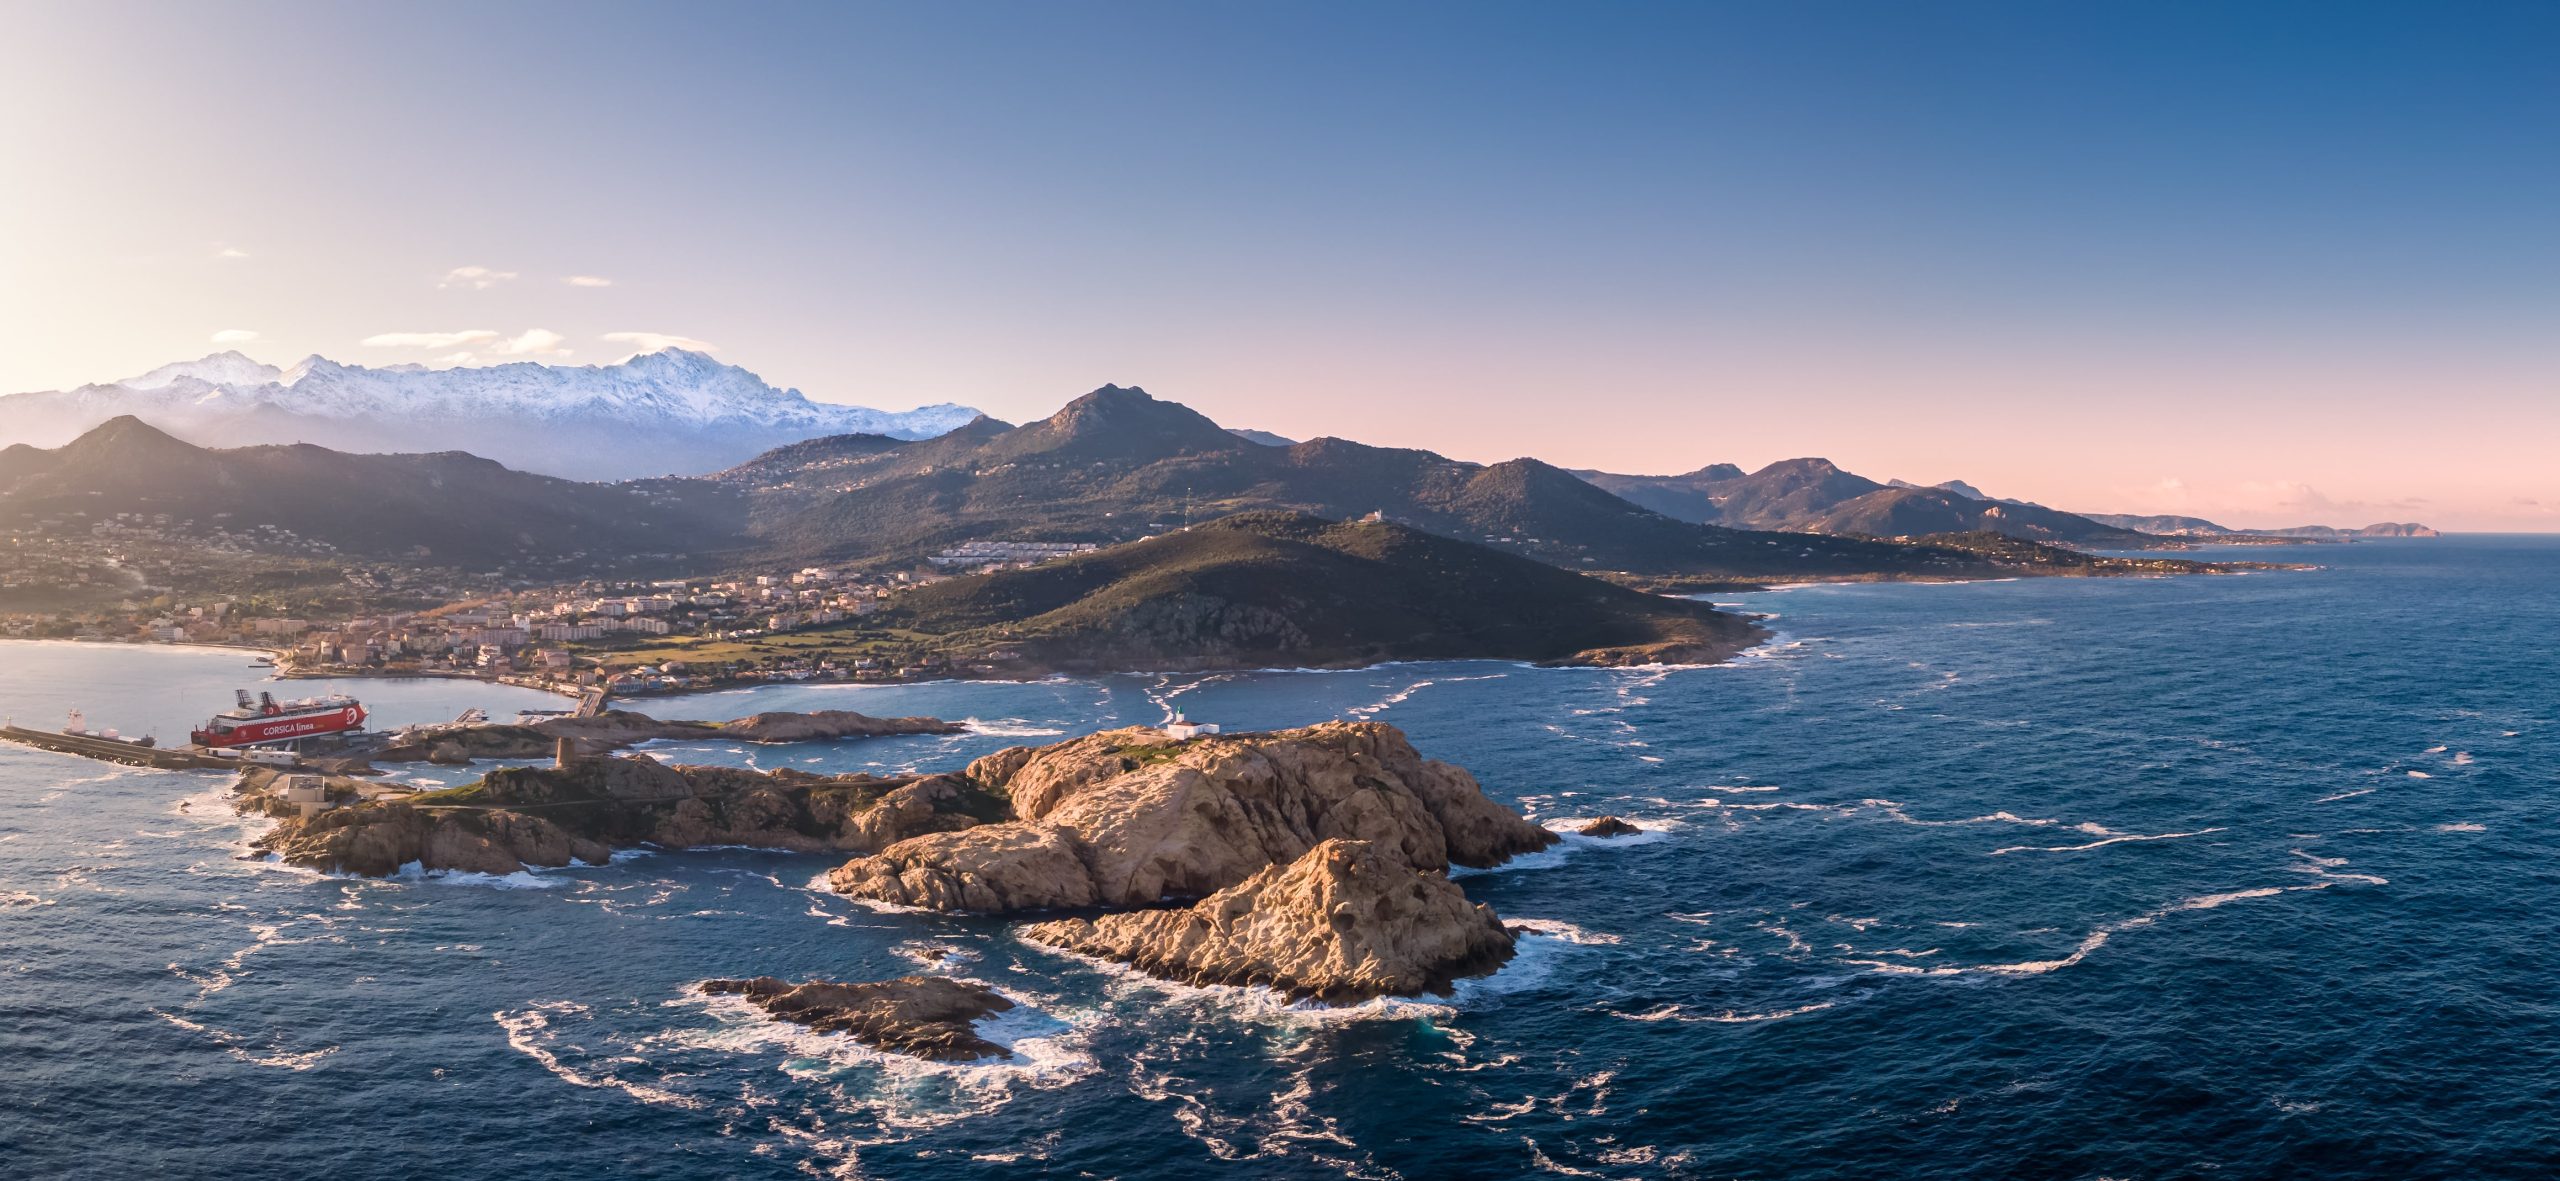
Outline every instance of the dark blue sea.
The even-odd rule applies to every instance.
[[[2545,1177],[2560,1171],[2560,782],[2560,539],[2473,537],[2284,550],[2323,569],[2233,577],[1817,587],[1735,597],[1778,637],[1729,667],[1625,672],[1438,663],[1352,672],[760,690],[654,702],[677,717],[825,707],[974,719],[979,734],[826,747],[674,747],[670,758],[818,769],[947,768],[994,749],[1186,712],[1237,729],[1378,718],[1546,822],[1620,813],[1648,830],[1622,842],[1579,841],[1462,883],[1532,935],[1514,964],[1447,999],[1328,1011],[1138,980],[1022,944],[1005,921],[869,911],[809,889],[833,859],[743,849],[630,856],[610,866],[489,878],[330,879],[236,859],[251,829],[222,806],[223,776],[131,770],[0,747],[0,1173],[12,1177],[993,1177],[2402,1178]],[[918,970],[933,949],[1025,1002],[997,1028],[1015,1064],[958,1068],[893,1059],[692,998],[687,985],[721,975],[871,979]],[[94,723],[173,737],[259,675],[242,652],[11,643],[0,647],[0,712],[43,726],[78,704]],[[558,702],[471,683],[354,684],[386,726]]]

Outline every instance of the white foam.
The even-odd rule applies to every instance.
[[[500,889],[549,889],[568,884],[570,879],[545,876],[529,866],[504,875],[479,872],[444,870],[426,870],[420,861],[411,861],[400,866],[395,873],[385,880],[416,884],[430,884],[456,886],[476,886]]]
[[[1673,830],[1683,826],[1677,820],[1650,818],[1624,818],[1641,832],[1613,837],[1588,836],[1574,830],[1598,817],[1542,818],[1541,825],[1562,839],[1540,851],[1517,855],[1497,865],[1486,867],[1451,866],[1449,877],[1458,878],[1497,873],[1550,869],[1563,865],[1570,855],[1587,850],[1631,847],[1655,843],[1669,838]]]
[[[309,1051],[291,1052],[269,1046],[262,1052],[246,1045],[246,1039],[240,1035],[209,1027],[201,1023],[158,1009],[150,1009],[152,1013],[179,1029],[206,1035],[222,1047],[230,1057],[252,1065],[298,1072],[310,1071],[341,1048],[335,1045]]]
[[[1890,799],[1861,799],[1860,805],[1874,808],[1887,818],[1902,823],[1924,827],[1962,826],[1986,824],[2006,824],[2027,827],[2058,827],[2102,838],[2123,835],[2105,826],[2091,822],[2071,822],[2059,819],[2022,817],[2005,810],[1967,818],[1944,820],[1925,820],[1910,816],[1901,804]]]
[[[1692,1013],[1680,1004],[1667,1004],[1642,1014],[1613,1014],[1623,1019],[1644,1022],[1674,1021],[1688,1023],[1745,1024],[1784,1020],[1833,1008],[1837,1002],[1823,1001],[1788,1008],[1759,1012],[1746,1012],[1731,1010],[1709,1013]]]
[[[968,716],[962,721],[972,733],[994,737],[1050,737],[1064,735],[1067,731],[1061,728],[1039,726],[1025,719],[1011,718],[990,721]]]
[[[1624,938],[1614,934],[1595,932],[1561,920],[1530,918],[1506,919],[1506,925],[1520,929],[1530,934],[1562,940],[1567,943],[1586,946],[1603,946],[1624,944]]]
[[[560,1080],[582,1088],[618,1090],[649,1105],[691,1109],[701,1108],[701,1100],[659,1088],[629,1081],[609,1073],[591,1073],[575,1069],[563,1062],[549,1045],[557,1036],[550,1031],[554,1017],[587,1018],[591,1012],[586,1006],[566,1001],[540,1002],[518,1012],[495,1011],[491,1015],[505,1032],[508,1045],[533,1059]]]
[[[2194,831],[2147,835],[2137,834],[2113,836],[2082,844],[2065,846],[2011,846],[1993,850],[1991,855],[2000,855],[2017,852],[2074,852],[2090,850],[2121,843],[2158,841],[2188,838],[2226,831],[2218,826]]]
[[[2186,898],[2151,911],[2094,928],[2066,955],[2056,959],[1979,965],[1930,967],[1877,960],[1852,960],[1844,961],[1881,974],[1942,977],[1976,974],[2029,975],[2049,973],[2081,963],[2119,933],[2151,926],[2166,917],[2183,912],[2213,910],[2235,902],[2272,897],[2292,892],[2320,890],[2343,884],[2388,885],[2387,879],[2369,875],[2331,873],[2323,866],[2314,864],[2294,867],[2323,879],[2306,885],[2257,887]]]
[[[1391,997],[1344,1005],[1332,1005],[1312,1000],[1296,1000],[1279,991],[1260,985],[1189,984],[1163,979],[1117,961],[1043,945],[1034,945],[1044,952],[1074,960],[1105,976],[1118,992],[1142,990],[1222,1016],[1250,1019],[1285,1025],[1317,1025],[1363,1021],[1449,1018],[1457,1013],[1453,1004]]]

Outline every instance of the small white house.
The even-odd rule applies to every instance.
[[[1177,712],[1173,719],[1163,726],[1163,732],[1170,738],[1176,740],[1188,740],[1199,736],[1219,733],[1220,727],[1216,724],[1189,721],[1184,714]]]
[[[290,775],[285,777],[279,794],[284,803],[298,807],[303,816],[308,817],[326,806],[325,779],[316,775]]]

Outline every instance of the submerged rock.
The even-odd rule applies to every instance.
[[[931,909],[1001,912],[1052,908],[1141,906],[1215,893],[1332,839],[1361,841],[1417,870],[1491,866],[1559,839],[1484,796],[1472,777],[1458,767],[1422,758],[1398,729],[1379,723],[1329,723],[1301,729],[1170,741],[1154,728],[1109,731],[1043,748],[1015,748],[980,759],[958,778],[984,792],[1009,799],[1012,821],[902,841],[832,871],[829,885],[842,894]]]
[[[1288,865],[1270,867],[1185,909],[1153,910],[1031,924],[1021,934],[1035,942],[1122,962],[1159,977],[1185,983],[1267,986],[1295,998],[1340,1002],[1447,992],[1455,979],[1494,971],[1514,955],[1514,938],[1489,907],[1471,903],[1444,875],[1420,870],[1371,842],[1335,839],[1322,842]]]
[[[1583,825],[1576,830],[1579,835],[1605,838],[1637,834],[1644,830],[1614,815],[1605,815]]]
[[[824,1032],[842,1032],[875,1049],[942,1061],[966,1061],[991,1057],[1011,1059],[1011,1051],[976,1034],[975,1021],[1013,1008],[1015,1004],[984,984],[938,976],[912,975],[885,981],[854,983],[816,981],[794,984],[772,977],[708,980],[699,986],[706,995],[738,995],[774,1017]]]

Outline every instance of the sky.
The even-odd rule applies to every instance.
[[[892,408],[955,400],[1019,422],[1103,383],[1138,384],[1236,427],[1646,473],[1819,454],[1873,478],[1949,479],[2078,511],[2192,513],[2243,526],[2419,520],[2444,528],[2560,531],[2560,5],[2253,2],[1508,4],[138,4],[9,0],[0,52],[0,391],[65,388],[231,347],[264,361],[608,363],[641,349],[688,343],[819,399]]]

